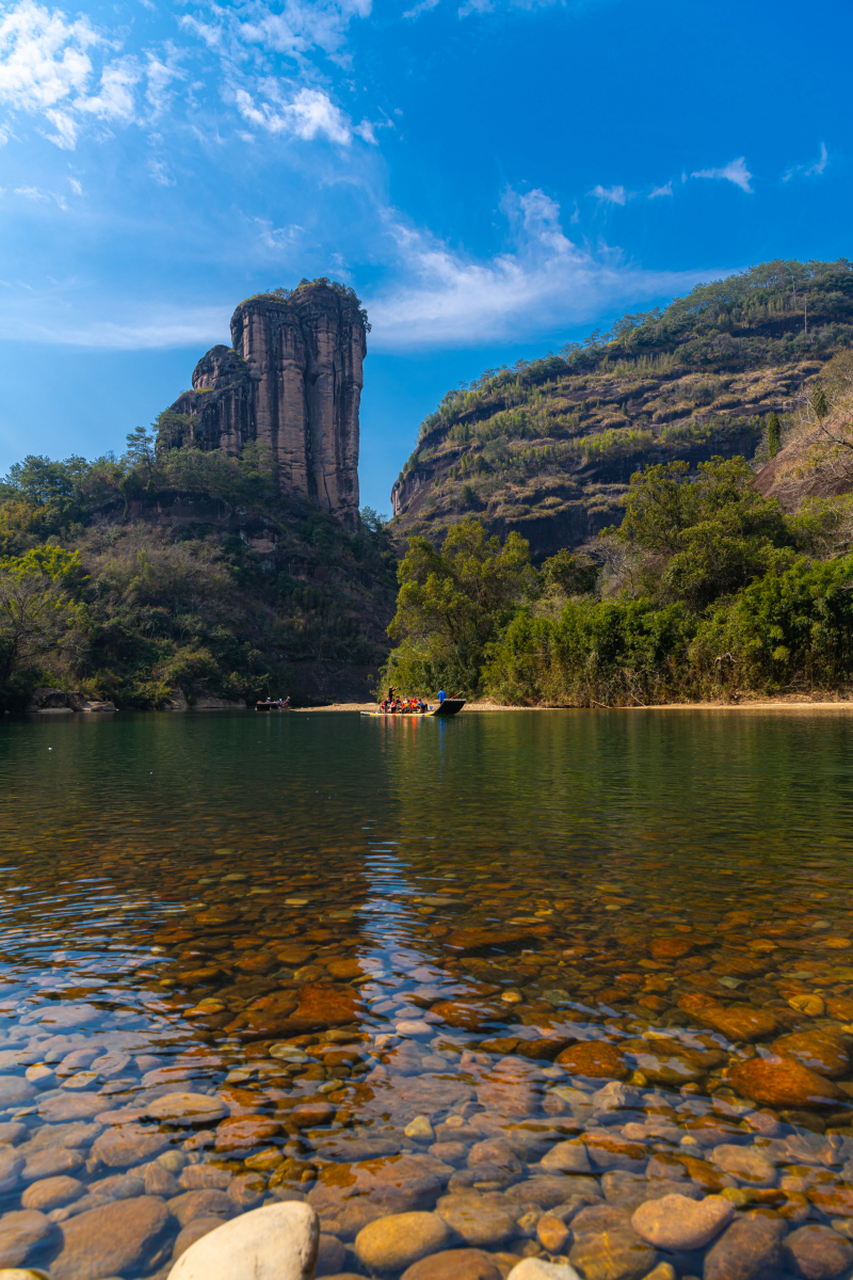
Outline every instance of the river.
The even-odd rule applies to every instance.
[[[304,1198],[320,1213],[322,1233],[319,1275],[360,1274],[423,1280],[497,1280],[525,1255],[571,1262],[587,1280],[639,1280],[662,1263],[707,1280],[847,1275],[853,1262],[853,716],[841,708],[672,710],[465,713],[447,722],[328,713],[5,717],[0,735],[0,1265],[43,1266],[55,1280],[166,1277],[175,1257],[222,1220],[280,1199]],[[695,1201],[703,1232],[671,1194]],[[414,1212],[402,1232],[382,1220]]]

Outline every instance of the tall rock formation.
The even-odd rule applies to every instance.
[[[178,447],[188,442],[201,449],[218,449],[238,457],[246,443],[257,440],[267,447],[276,465],[282,493],[312,502],[354,529],[358,522],[359,403],[363,379],[362,365],[366,350],[366,316],[352,290],[322,280],[303,283],[291,292],[281,290],[249,298],[238,306],[231,319],[232,347],[215,346],[198,362],[192,377],[192,391],[185,392],[162,417],[158,449]]]

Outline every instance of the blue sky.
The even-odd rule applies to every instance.
[[[326,274],[355,286],[372,320],[362,412],[362,501],[388,512],[388,490],[416,438],[417,426],[445,391],[491,367],[532,356],[706,280],[766,259],[852,257],[849,77],[850,6],[840,0],[777,0],[681,0],[371,0],[119,1],[76,7],[18,0],[0,5],[0,472],[24,453],[121,452],[127,431],[152,418],[188,386],[194,362],[213,343],[228,340],[228,320],[236,302],[256,291]]]

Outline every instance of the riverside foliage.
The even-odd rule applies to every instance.
[[[247,445],[240,459],[188,447],[156,455],[153,433],[140,429],[130,434],[125,456],[57,461],[32,455],[14,466],[0,486],[0,707],[21,708],[37,684],[54,684],[142,709],[209,695],[230,699],[251,698],[271,692],[322,698],[330,680],[364,680],[368,666],[376,670],[387,652],[382,630],[393,607],[394,549],[381,519],[365,509],[358,534],[350,536],[318,509],[280,499],[272,467],[257,446]]]
[[[734,695],[745,690],[776,692],[804,688],[835,688],[853,679],[853,553],[825,557],[824,529],[835,524],[846,498],[808,501],[795,517],[787,517],[775,499],[762,497],[754,488],[752,470],[742,458],[701,463],[695,481],[683,461],[653,466],[631,477],[621,527],[603,531],[594,557],[563,551],[534,570],[525,541],[512,533],[503,546],[470,517],[450,532],[440,551],[416,536],[399,568],[400,594],[391,634],[401,641],[387,663],[386,677],[404,688],[454,686],[470,696],[483,695],[514,704],[633,705]]]

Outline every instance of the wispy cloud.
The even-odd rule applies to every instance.
[[[598,183],[589,194],[603,202],[623,206],[630,197],[624,186],[620,185],[607,188]]]
[[[818,159],[811,164],[802,164],[791,167],[783,176],[783,181],[787,182],[797,175],[808,176],[819,176],[823,174],[829,161],[829,155],[826,145],[822,141]]]
[[[420,3],[415,4],[412,8],[403,12],[402,17],[407,20],[416,19],[424,13],[428,12],[436,8],[441,0],[420,0]]]
[[[654,199],[662,197],[673,197],[673,191],[672,182],[670,181],[663,185],[655,188],[648,194],[648,199]]]
[[[373,327],[371,346],[384,350],[475,345],[490,341],[531,339],[559,328],[590,320],[605,310],[668,296],[691,287],[696,281],[720,277],[724,271],[650,272],[622,259],[621,253],[604,248],[596,255],[570,241],[562,229],[559,206],[541,190],[521,195],[507,191],[503,201],[515,248],[482,262],[450,247],[424,230],[408,225],[394,210],[385,211],[385,230],[393,245],[397,282],[366,300]]]
[[[745,157],[741,156],[720,168],[711,168],[692,172],[691,176],[695,178],[725,180],[731,182],[745,192],[751,194],[753,190],[750,183],[754,175],[748,169],[745,162]]]
[[[25,199],[45,204],[55,203],[60,208],[64,210],[68,207],[65,198],[59,193],[44,190],[35,186],[23,185],[14,189],[14,194]]]

